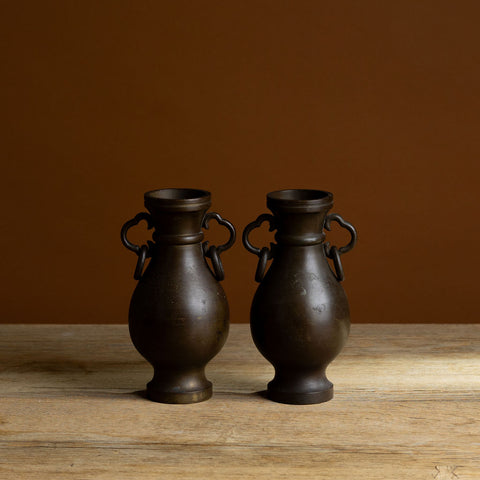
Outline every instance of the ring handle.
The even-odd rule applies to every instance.
[[[273,250],[274,244],[270,243],[270,248],[267,247],[259,248],[252,245],[249,240],[249,235],[252,230],[261,226],[265,222],[269,222],[269,231],[274,231],[276,228],[276,220],[274,216],[270,214],[261,214],[256,220],[248,224],[243,231],[242,242],[247,251],[258,256],[259,258],[255,275],[255,280],[259,283],[263,280],[268,260],[273,259]]]
[[[212,219],[216,220],[220,225],[224,226],[229,230],[230,234],[229,240],[224,244],[217,246],[212,245],[208,246],[208,241],[203,242],[202,247],[204,256],[211,259],[215,278],[219,281],[222,281],[225,277],[223,265],[220,258],[220,254],[232,247],[236,239],[236,231],[232,223],[221,217],[221,215],[215,212],[208,212],[204,217],[202,224],[202,228],[209,229],[209,221]]]
[[[325,255],[333,261],[335,270],[335,276],[339,282],[343,281],[345,277],[343,267],[340,258],[341,255],[348,252],[353,249],[357,241],[357,233],[355,227],[350,223],[345,220],[338,214],[333,213],[326,216],[324,226],[326,230],[331,231],[331,222],[335,221],[343,228],[347,229],[351,235],[350,242],[346,245],[341,247],[331,246],[328,241],[324,245]]]
[[[149,254],[147,245],[143,245],[141,246],[140,247],[140,253],[139,251],[136,267],[134,273],[134,278],[135,280],[139,280],[141,278],[145,261],[148,256],[150,256]]]
[[[133,251],[138,257],[136,267],[134,273],[134,279],[138,280],[141,278],[145,262],[147,258],[151,257],[150,247],[154,244],[150,241],[147,242],[148,245],[142,245],[140,246],[132,243],[128,240],[127,235],[128,230],[139,223],[143,220],[147,222],[147,228],[149,229],[153,228],[153,221],[151,215],[146,212],[141,212],[132,219],[128,221],[122,226],[121,233],[121,240],[124,246],[131,251]]]

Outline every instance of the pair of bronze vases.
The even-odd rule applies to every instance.
[[[220,255],[235,243],[235,227],[217,213],[207,211],[211,204],[211,195],[208,191],[193,189],[161,189],[144,193],[144,203],[149,213],[140,213],[122,227],[121,238],[124,245],[138,256],[134,277],[138,282],[131,300],[129,314],[130,335],[137,350],[154,366],[154,377],[147,385],[147,395],[151,400],[164,403],[192,403],[206,400],[212,396],[212,385],[205,375],[205,366],[223,347],[229,331],[229,308],[226,296],[220,282],[225,277]],[[267,196],[267,205],[273,214],[262,214],[243,230],[243,243],[246,249],[259,257],[255,280],[260,283],[251,306],[251,332],[255,344],[262,354],[275,367],[275,377],[268,384],[267,397],[274,401],[291,404],[310,404],[328,401],[333,397],[333,386],[326,376],[326,367],[341,351],[349,334],[350,322],[347,298],[340,283],[344,277],[340,256],[354,247],[357,235],[354,227],[337,214],[327,214],[333,204],[333,195],[326,191],[296,189],[271,192]],[[269,247],[257,248],[249,242],[249,233],[264,222],[269,222],[270,231],[276,230],[275,241]],[[231,236],[225,245],[215,246],[204,240],[203,228],[208,229],[211,219],[228,228]],[[146,221],[149,229],[153,228],[153,242],[138,246],[127,240],[127,230],[142,221]],[[350,232],[350,243],[338,248],[325,241],[324,229],[330,230],[333,221]],[[147,258],[151,260],[144,271],[144,265]],[[266,272],[268,260],[273,260],[270,267]],[[327,258],[332,260],[333,270],[329,264]],[[205,259],[210,258],[211,268]]]

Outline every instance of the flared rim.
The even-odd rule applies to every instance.
[[[149,191],[144,194],[144,203],[148,210],[153,210],[176,211],[191,212],[207,208],[211,205],[211,193],[205,190],[190,188],[167,188]]]
[[[286,189],[271,192],[267,194],[267,205],[282,208],[305,209],[309,211],[325,207],[333,204],[333,194],[327,191],[311,189]]]
[[[149,199],[167,203],[190,202],[208,201],[211,196],[210,192],[201,189],[185,188],[165,188],[163,189],[158,189],[149,191],[144,194],[145,199]]]

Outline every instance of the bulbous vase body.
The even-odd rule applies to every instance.
[[[348,337],[350,326],[349,302],[339,280],[344,278],[337,248],[324,243],[325,236],[323,229],[327,219],[327,213],[333,203],[333,196],[327,192],[311,190],[286,190],[267,194],[267,205],[274,215],[264,215],[248,226],[244,235],[245,247],[260,256],[256,279],[260,282],[252,303],[250,320],[252,337],[259,351],[275,367],[275,376],[268,385],[267,396],[272,400],[283,403],[298,404],[320,403],[333,398],[333,386],[326,376],[326,367],[341,351]],[[259,225],[262,221],[269,221],[272,229],[276,229],[276,244],[272,244],[270,249],[257,249],[248,242],[248,235],[251,229]],[[350,224],[341,219],[342,227],[347,225],[352,235],[352,240],[346,248],[352,248],[356,238],[356,232]],[[262,270],[268,258],[273,258],[272,264],[264,276]],[[334,256],[337,251],[333,271],[327,260],[327,254]],[[326,223],[329,229],[331,220],[339,221],[339,216],[335,215]]]

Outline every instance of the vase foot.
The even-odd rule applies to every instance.
[[[209,381],[210,385],[206,388],[202,390],[183,392],[172,392],[156,390],[147,385],[147,396],[150,400],[161,403],[174,404],[188,404],[201,402],[209,399],[212,395],[212,385]]]
[[[301,405],[314,404],[326,402],[332,399],[334,395],[333,384],[331,387],[325,390],[313,392],[290,392],[267,389],[267,398],[271,400],[279,403]]]

